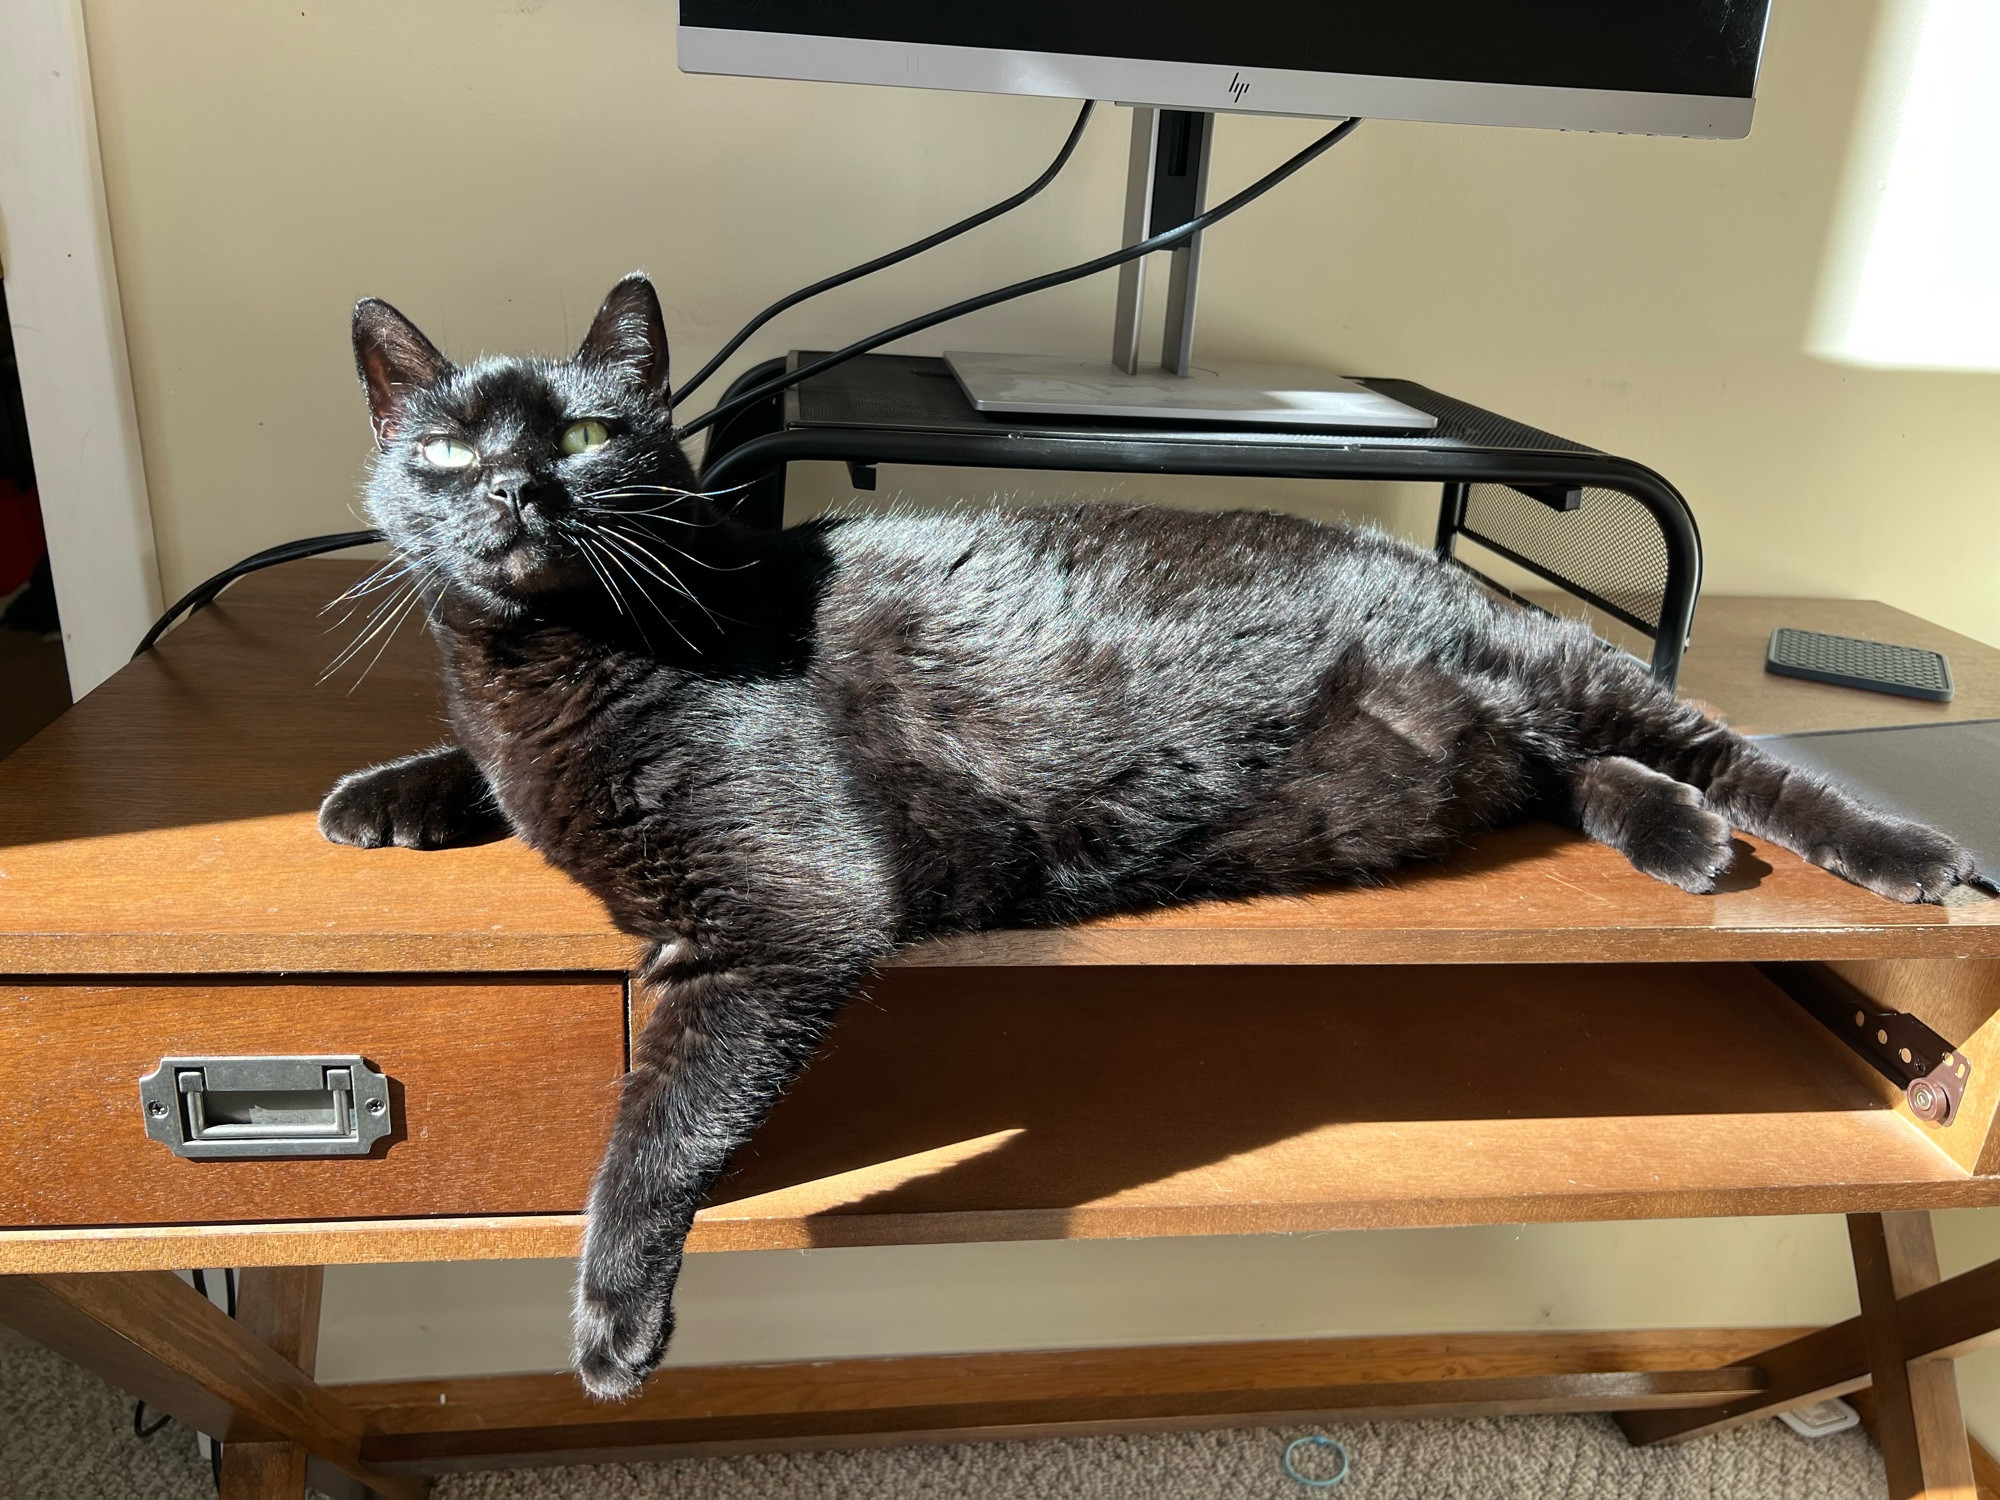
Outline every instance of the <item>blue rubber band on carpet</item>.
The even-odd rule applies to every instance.
[[[1349,1460],[1346,1448],[1336,1440],[1320,1435],[1309,1435],[1292,1440],[1284,1449],[1281,1464],[1284,1474],[1296,1483],[1309,1488],[1330,1489],[1343,1483],[1348,1476]],[[1308,1447],[1332,1449],[1338,1456],[1339,1469],[1332,1476],[1321,1478],[1309,1477],[1301,1473],[1295,1465],[1295,1454],[1302,1448]]]

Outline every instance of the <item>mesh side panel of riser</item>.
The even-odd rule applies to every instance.
[[[1642,503],[1620,492],[1594,488],[1584,490],[1579,509],[1563,513],[1503,485],[1475,484],[1468,493],[1464,525],[1475,541],[1487,539],[1619,608],[1657,630],[1668,573],[1668,552],[1658,521]]]

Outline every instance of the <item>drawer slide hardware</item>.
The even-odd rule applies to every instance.
[[[1958,1108],[1971,1071],[1969,1060],[1916,1016],[1885,1008],[1839,977],[1810,965],[1768,964],[1759,968],[1877,1071],[1902,1088],[1912,1115],[1934,1126],[1947,1126]]]
[[[387,1077],[357,1055],[166,1058],[138,1084],[146,1135],[165,1144],[175,1155],[195,1159],[241,1159],[364,1156],[393,1129],[393,1107]]]

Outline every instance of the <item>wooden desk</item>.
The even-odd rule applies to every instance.
[[[1771,1332],[1343,1341],[667,1372],[628,1409],[590,1407],[564,1375],[323,1389],[307,1379],[318,1282],[308,1268],[343,1262],[571,1255],[633,1022],[624,976],[636,950],[580,891],[513,840],[439,854],[336,848],[314,831],[316,802],[338,774],[443,736],[427,645],[407,631],[357,689],[314,680],[339,643],[314,613],[356,570],[307,562],[248,579],[0,766],[0,1090],[13,1104],[0,1127],[0,1316],[231,1445],[234,1495],[297,1494],[305,1451],[389,1492],[419,1492],[423,1474],[558,1451],[573,1457],[1364,1411],[1620,1409],[1640,1437],[1674,1436],[1876,1380],[1890,1465],[1944,1482],[1965,1459],[1948,1365],[1894,1361],[1956,1348],[2000,1323],[2000,1269],[1938,1286],[1923,1208],[2000,1203],[2000,901],[1902,908],[1748,838],[1723,892],[1695,898],[1640,876],[1610,850],[1535,824],[1373,890],[1187,908],[1066,929],[960,938],[908,952],[737,1162],[696,1224],[691,1250],[1808,1212],[1852,1213],[1865,1318],[1760,1356]],[[1872,603],[1708,599],[1682,685],[1753,730],[2000,716],[2000,653]],[[360,1052],[396,1081],[400,1127],[373,1157],[312,1161],[188,1162],[145,1136],[136,1082],[165,1055]],[[1790,994],[1836,981],[1925,1020],[1972,1063],[1965,1100],[1947,1127],[1929,1126]],[[1762,642],[1778,621],[1936,646],[1952,655],[1960,697],[1941,707],[1766,677]],[[223,1317],[164,1268],[248,1266],[242,1322]]]

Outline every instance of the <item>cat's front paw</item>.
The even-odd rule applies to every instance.
[[[1938,903],[1955,887],[1972,881],[1976,872],[1974,855],[1948,835],[1923,825],[1864,813],[1843,830],[1826,858],[1817,861],[1855,883],[1893,900],[1910,903]]]
[[[453,750],[430,752],[358,771],[341,778],[321,803],[317,822],[322,835],[333,842],[364,848],[392,845],[415,849],[435,849],[497,836],[506,829],[479,773],[462,751]]]
[[[634,1395],[665,1354],[674,1326],[670,1289],[662,1291],[650,1285],[616,1293],[591,1289],[587,1278],[578,1290],[573,1315],[573,1363],[588,1394],[601,1401],[622,1401]]]
[[[447,808],[441,806],[429,788],[402,774],[399,765],[389,765],[352,773],[338,781],[320,805],[318,820],[319,831],[330,841],[362,848],[375,848],[393,845],[417,849],[440,848],[452,840],[455,831]]]

